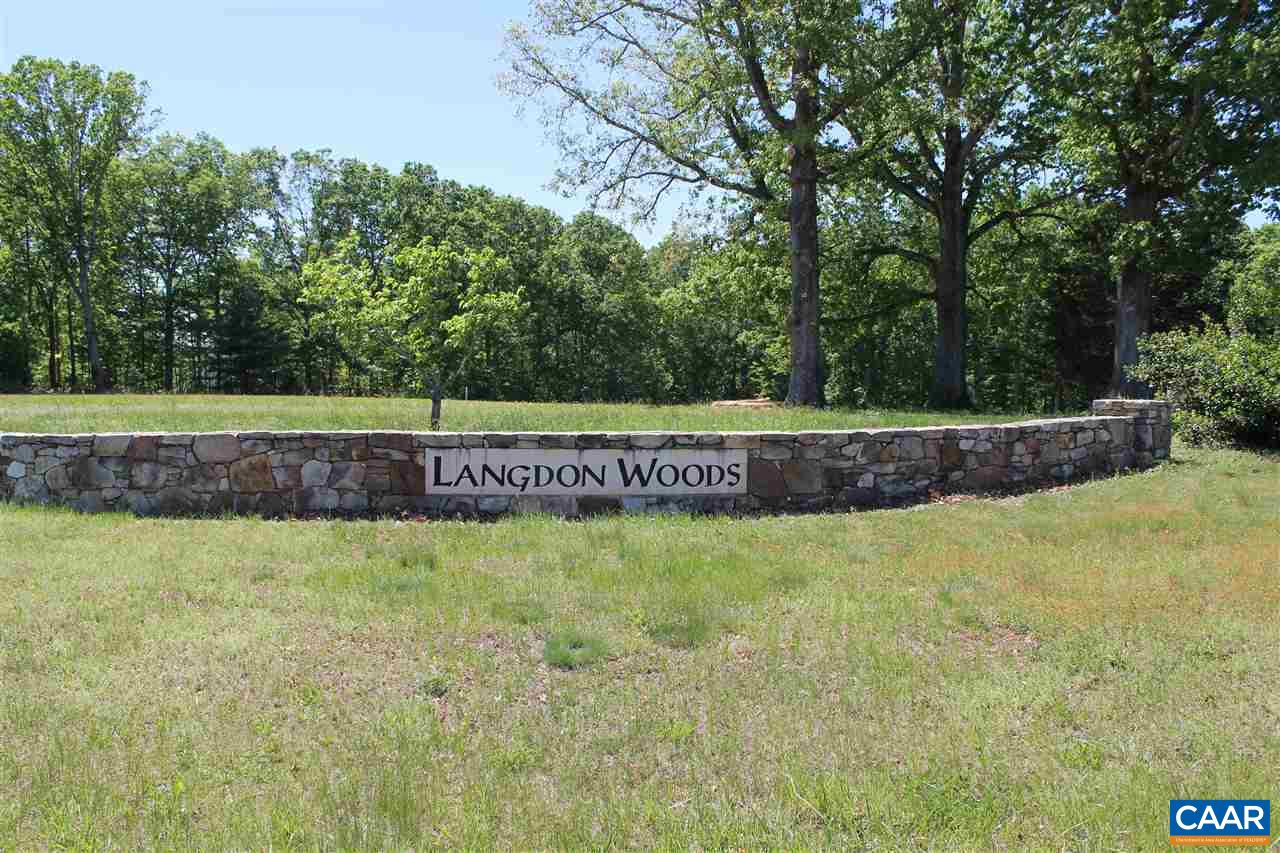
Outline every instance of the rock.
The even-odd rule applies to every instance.
[[[151,498],[151,504],[156,512],[165,515],[183,515],[196,513],[203,509],[203,504],[198,495],[186,488],[176,486],[162,489]]]
[[[63,491],[72,487],[68,473],[65,466],[56,466],[48,470],[45,475],[46,482],[51,490],[56,491]]]
[[[130,447],[132,434],[104,434],[95,436],[93,443],[92,455],[100,457],[121,457],[126,455]]]
[[[131,490],[125,494],[125,503],[132,512],[140,516],[145,516],[150,515],[154,511],[150,501],[147,495],[140,491]]]
[[[239,460],[229,465],[228,474],[232,491],[239,493],[256,493],[275,489],[276,485],[268,456],[261,454]]]
[[[18,461],[12,461],[6,469],[7,476],[13,479],[18,479],[26,476],[26,465]]]
[[[405,432],[372,432],[369,436],[369,446],[375,448],[384,448],[408,452],[412,451],[414,434]],[[448,441],[452,440],[451,444],[436,444],[428,446],[447,447],[454,447],[459,446],[459,440],[457,434],[442,434],[422,434],[437,436],[436,440]]]
[[[313,460],[301,466],[301,479],[303,488],[323,487],[327,486],[330,473],[332,467],[331,463]]]
[[[583,496],[578,498],[578,513],[583,516],[609,514],[621,512],[623,508],[623,502],[620,497],[606,496]],[[484,503],[485,498],[481,498],[477,507],[482,511],[486,511]]]
[[[785,498],[787,494],[787,485],[784,477],[778,466],[766,461],[754,458],[749,460],[747,482],[749,493],[757,497],[773,499]]]
[[[941,449],[941,461],[943,466],[957,468],[963,464],[964,460],[964,453],[957,442],[953,441],[945,441]]]
[[[296,510],[301,513],[307,513],[326,512],[336,510],[339,506],[340,498],[337,491],[326,487],[309,487],[295,493]]]
[[[153,435],[135,435],[132,440],[127,455],[129,459],[136,461],[151,461],[157,458],[158,437]]]
[[[240,458],[241,451],[239,438],[230,432],[220,434],[202,434],[194,437],[193,450],[197,459],[204,463],[228,463],[236,461]]]
[[[92,457],[85,456],[68,465],[70,482],[75,486],[82,489],[88,489],[108,487],[115,485],[115,477],[111,470],[101,464]]]
[[[366,466],[359,462],[338,462],[333,464],[329,475],[328,486],[332,488],[349,490],[362,488],[366,477]]]
[[[415,496],[424,496],[426,492],[426,468],[409,461],[391,462],[390,473],[390,491],[395,494]]]
[[[15,500],[27,500],[44,503],[48,501],[49,495],[45,481],[41,478],[35,477],[27,477],[17,481],[14,489],[13,496]]]
[[[761,445],[760,454],[760,458],[766,460],[788,460],[792,458],[793,454],[793,450],[791,446],[784,444],[765,443]]]
[[[362,493],[353,492],[341,495],[339,507],[344,511],[351,512],[366,512],[369,507],[369,501],[367,496]]]
[[[165,483],[167,472],[166,466],[155,462],[140,462],[133,465],[130,472],[130,480],[132,488],[148,490],[161,488]]]
[[[670,443],[671,439],[670,435],[659,433],[631,433],[629,436],[629,446],[633,448],[644,449],[659,449],[665,447]]]
[[[857,484],[858,488],[863,489],[870,489],[874,487],[875,483],[875,475],[872,473],[865,473],[858,479]]]
[[[242,437],[240,440],[241,456],[246,457],[269,452],[273,449],[273,442],[268,439],[247,439]]]
[[[267,518],[274,518],[283,517],[285,510],[284,497],[278,494],[272,493],[267,493],[261,495],[257,503],[256,511],[261,516]]]
[[[1004,482],[1004,469],[996,467],[979,467],[968,472],[964,481],[967,486],[984,489],[997,487]]]
[[[288,466],[284,467],[274,467],[271,469],[276,489],[293,489],[302,487],[301,466]]]
[[[816,494],[823,491],[822,470],[818,463],[810,461],[789,461],[782,464],[782,472],[787,490],[790,494]]]
[[[182,484],[193,491],[198,492],[218,492],[221,481],[227,476],[227,466],[214,464],[202,464],[188,468],[183,471]]]
[[[100,492],[92,490],[87,490],[74,502],[73,506],[82,512],[91,513],[103,512],[107,507]]]
[[[512,498],[508,496],[488,496],[478,498],[477,503],[477,509],[481,512],[494,514],[507,511],[510,507]]]
[[[924,458],[924,442],[921,437],[911,436],[901,437],[897,442],[900,457],[909,460],[915,460]]]

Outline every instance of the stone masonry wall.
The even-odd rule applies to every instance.
[[[69,504],[84,511],[128,510],[140,515],[253,514],[271,517],[335,514],[358,516],[416,513],[434,516],[494,515],[512,511],[544,511],[570,516],[611,510],[648,511],[745,512],[759,510],[818,510],[899,505],[925,499],[934,491],[972,491],[1044,483],[1149,466],[1169,456],[1170,404],[1146,400],[1097,400],[1091,416],[998,425],[785,433],[761,432],[689,433],[650,432],[588,433],[278,432],[51,435],[0,434],[0,500]],[[747,495],[640,496],[636,497],[504,496],[450,497],[426,493],[426,451],[446,447],[529,448],[735,448],[748,450]]]

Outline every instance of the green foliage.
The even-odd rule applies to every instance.
[[[1228,323],[1233,332],[1248,332],[1260,335],[1280,336],[1280,224],[1272,223],[1247,232],[1242,237],[1242,256],[1224,262],[1228,291]]]
[[[543,657],[547,664],[559,669],[570,670],[582,669],[605,657],[608,648],[602,639],[576,628],[566,628],[553,633],[545,640]]]
[[[1141,358],[1132,374],[1179,404],[1174,423],[1180,435],[1193,444],[1218,444],[1235,443],[1280,446],[1280,337],[1263,338],[1247,333],[1230,334],[1221,324],[1207,322],[1203,331],[1181,330],[1152,335],[1140,343]]]

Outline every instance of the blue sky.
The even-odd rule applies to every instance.
[[[505,25],[526,14],[529,0],[474,0],[467,2],[388,0],[234,0],[208,3],[201,0],[60,2],[56,0],[0,0],[0,67],[6,68],[23,53],[79,61],[131,72],[150,84],[152,104],[164,112],[163,129],[182,133],[209,132],[236,150],[272,145],[284,152],[327,147],[338,157],[352,156],[396,170],[408,160],[432,164],[443,177],[515,195],[570,217],[585,207],[584,199],[564,199],[545,189],[558,160],[537,120],[536,108],[521,119],[496,86]],[[670,224],[669,208],[653,230],[635,230],[645,244],[657,242]]]

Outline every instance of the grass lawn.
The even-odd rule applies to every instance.
[[[430,400],[399,398],[274,397],[193,395],[0,395],[0,432],[71,433],[150,431],[290,430],[429,430]],[[713,409],[708,405],[668,406],[600,404],[512,403],[445,400],[441,428],[448,431],[624,431],[655,430],[688,431],[746,430],[787,431],[919,426],[959,423],[957,414],[919,411],[776,409]],[[967,416],[970,422],[997,423],[1029,419],[1036,415],[981,415]]]
[[[1175,447],[1175,461],[1156,470],[1025,497],[855,514],[757,518],[619,517],[577,523],[522,517],[489,524],[148,519],[0,505],[0,849],[184,847],[220,848],[593,847],[1166,850],[1170,797],[1280,797],[1280,459]],[[285,426],[315,405],[323,427],[361,424],[406,406],[388,401],[266,401],[268,416],[247,417],[249,401],[228,400],[220,417],[184,414],[181,400],[113,398],[124,406],[35,399],[30,405],[63,406],[65,424],[46,414],[38,429]],[[451,404],[456,427],[477,425],[498,408]]]

